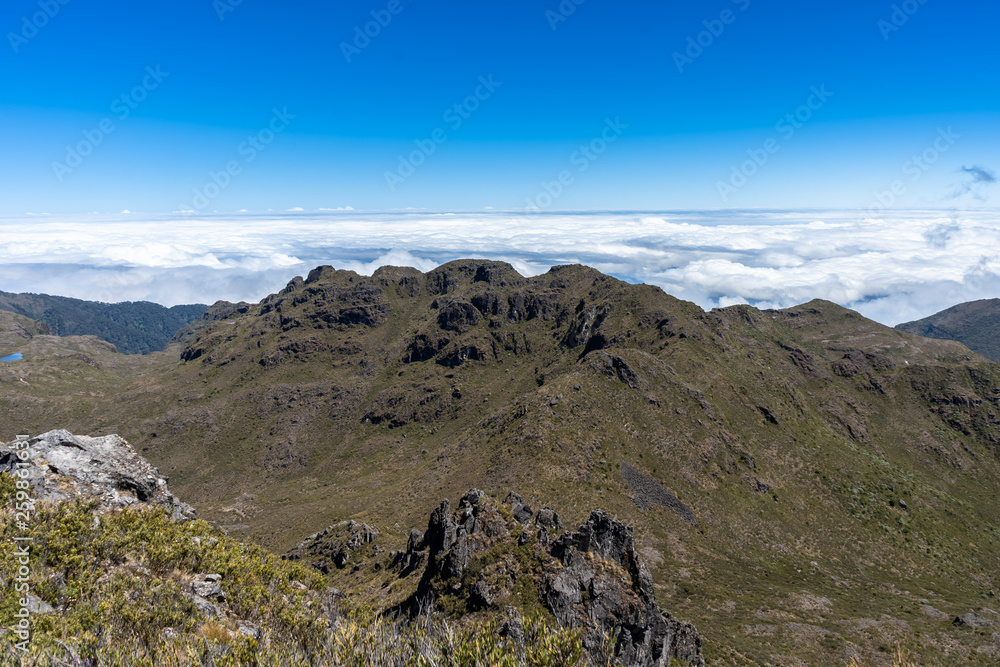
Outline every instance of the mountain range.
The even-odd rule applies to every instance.
[[[412,597],[418,582],[395,579],[386,559],[407,551],[412,529],[426,526],[426,512],[475,488],[499,499],[514,491],[527,507],[556,507],[566,526],[582,526],[596,507],[634,527],[637,551],[649,565],[660,607],[698,627],[708,664],[844,664],[853,658],[881,665],[897,643],[931,664],[997,664],[1000,638],[990,626],[1000,570],[1000,367],[957,342],[925,338],[877,324],[830,302],[816,301],[785,310],[760,310],[744,305],[707,311],[650,286],[628,284],[582,266],[562,266],[528,279],[501,262],[463,260],[427,272],[384,266],[369,277],[321,266],[256,304],[216,304],[164,350],[141,356],[123,355],[94,337],[56,338],[24,318],[7,318],[0,342],[25,358],[0,367],[0,397],[11,431],[37,434],[56,428],[98,436],[119,433],[170,478],[171,489],[233,537],[294,554],[306,536],[350,520],[378,528],[380,551],[322,564],[329,582],[359,600],[388,609]],[[988,621],[975,628],[952,621],[973,611]]]
[[[159,304],[144,301],[109,304],[65,297],[24,293],[20,294],[0,292],[0,310],[16,313],[44,323],[55,335],[95,335],[115,345],[121,352],[129,354],[144,354],[164,348],[177,330],[191,323],[204,313],[207,306],[199,304],[174,306],[167,308]]]

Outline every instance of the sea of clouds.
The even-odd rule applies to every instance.
[[[658,285],[671,294],[709,308],[748,302],[762,308],[783,308],[818,298],[834,301],[888,325],[920,318],[964,301],[1000,296],[1000,211],[892,211],[873,219],[854,211],[741,211],[538,213],[487,211],[472,213],[367,213],[352,211],[185,216],[97,215],[74,217],[36,216],[0,221],[0,291],[54,294],[107,302],[147,300],[164,304],[211,303],[218,299],[257,301],[317,265],[328,264],[367,275],[382,265],[414,266],[424,272],[455,258],[485,258],[508,261],[523,275],[538,275],[556,264],[582,263],[627,281]]]

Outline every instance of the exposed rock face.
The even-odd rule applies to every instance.
[[[515,591],[532,590],[561,626],[582,629],[585,649],[594,657],[601,652],[606,635],[615,633],[615,659],[623,664],[647,667],[669,664],[671,658],[687,665],[703,665],[701,638],[692,624],[676,620],[657,606],[651,573],[638,553],[631,528],[599,509],[576,531],[552,538],[563,527],[557,514],[548,507],[534,515],[517,494],[509,493],[505,508],[474,488],[462,498],[456,511],[446,499],[432,512],[426,532],[412,531],[406,552],[394,556],[402,577],[423,567],[416,601],[451,596],[465,600],[470,609],[492,610],[506,617],[501,631],[517,637],[521,617],[510,606],[516,599]]]
[[[440,306],[438,318],[439,326],[446,330],[452,330],[465,331],[468,327],[475,326],[482,318],[480,311],[471,303],[464,300],[454,299]]]
[[[566,534],[552,544],[550,553],[562,563],[563,568],[545,580],[545,603],[562,626],[585,628],[585,646],[592,651],[598,649],[601,635],[609,630],[616,631],[616,658],[627,665],[660,665],[674,658],[689,664],[704,665],[701,655],[702,640],[692,624],[675,620],[666,612],[659,609],[655,601],[652,577],[646,564],[638,555],[632,533],[632,529],[601,510],[596,510],[577,532]],[[625,581],[621,576],[622,569],[629,576]]]
[[[986,618],[975,612],[970,612],[954,618],[953,625],[960,626],[965,626],[974,628],[989,627],[996,625],[994,621]]]
[[[71,499],[76,497],[100,499],[102,509],[118,509],[134,505],[157,505],[170,509],[175,520],[192,519],[195,514],[194,509],[178,500],[167,488],[167,479],[160,475],[157,469],[135,452],[131,445],[118,435],[98,437],[76,436],[65,430],[53,430],[28,440],[28,458],[22,461],[17,450],[11,445],[0,445],[0,472],[13,472],[18,469],[18,462],[29,463],[20,471],[27,471],[27,480],[32,484],[36,500],[52,502]]]
[[[379,533],[377,529],[366,523],[359,523],[351,519],[329,527],[306,538],[282,557],[287,560],[306,560],[315,568],[327,575],[333,568],[344,569],[350,561],[353,553],[374,542]],[[378,553],[377,546],[373,552]]]
[[[633,389],[639,389],[644,387],[644,382],[640,375],[628,364],[626,360],[619,356],[607,353],[603,351],[597,351],[595,356],[589,367],[598,372],[610,378],[616,378],[627,386]]]
[[[329,267],[317,267],[304,282],[299,276],[292,280],[283,291],[262,300],[260,313],[264,315],[274,311],[278,314],[281,330],[286,331],[299,327],[309,327],[314,329],[345,328],[361,324],[373,328],[381,325],[388,319],[390,308],[383,290],[377,285],[349,271],[336,271]],[[306,303],[305,308],[290,315],[293,308]],[[331,279],[329,283],[319,282],[324,278]]]

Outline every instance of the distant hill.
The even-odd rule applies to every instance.
[[[150,302],[124,302],[112,304],[41,294],[19,294],[0,292],[0,309],[16,313],[43,323],[48,326],[52,333],[60,336],[81,335],[95,335],[115,345],[119,351],[129,354],[143,354],[163,349],[178,330],[200,317],[208,309],[204,304],[181,305],[169,308]]]
[[[989,299],[963,303],[952,307],[923,319],[898,325],[897,329],[910,333],[931,338],[955,340],[963,343],[972,350],[1000,364],[1000,299]]]

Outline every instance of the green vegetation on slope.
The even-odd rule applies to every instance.
[[[959,341],[974,351],[996,362],[1000,362],[1000,299],[988,299],[960,304],[920,320],[901,324],[897,328],[912,334],[933,338]]]
[[[375,615],[367,608],[351,606],[325,587],[320,575],[304,567],[283,561],[258,546],[239,543],[201,521],[176,523],[161,509],[129,509],[108,514],[95,514],[93,500],[42,504],[28,531],[17,530],[13,515],[15,489],[12,476],[0,473],[0,616],[8,626],[20,607],[14,583],[19,564],[14,537],[31,537],[30,592],[52,608],[31,614],[33,635],[26,655],[14,646],[20,640],[8,631],[0,637],[0,660],[7,665],[85,664],[112,667],[176,667],[194,665],[279,667],[325,665],[495,665],[568,666],[581,664],[582,646],[579,632],[557,629],[541,618],[525,624],[527,644],[523,654],[499,636],[495,618],[456,624],[434,614],[412,621]],[[200,572],[221,575],[221,592],[208,612],[192,595],[192,582]]]
[[[150,302],[124,302],[112,304],[41,294],[17,294],[0,292],[0,310],[10,311],[44,323],[54,334],[59,336],[94,335],[114,344],[120,352],[128,354],[144,354],[164,348],[178,330],[200,317],[208,307],[200,304],[174,306],[169,308]]]
[[[410,527],[422,527],[426,510],[475,486],[498,498],[517,490],[533,508],[557,504],[565,525],[579,525],[591,509],[602,508],[634,526],[640,547],[652,565],[661,607],[694,623],[705,638],[705,656],[718,664],[844,664],[857,654],[867,663],[885,665],[896,643],[932,664],[996,664],[1000,651],[989,630],[952,626],[955,616],[994,607],[1000,569],[1000,419],[1000,370],[957,343],[920,338],[876,324],[833,304],[819,301],[779,312],[737,306],[705,313],[650,286],[629,285],[576,265],[526,279],[501,263],[466,260],[427,273],[385,266],[370,277],[324,268],[243,312],[198,331],[179,359],[162,352],[131,368],[110,369],[103,354],[91,355],[103,368],[88,367],[69,354],[40,355],[18,363],[26,381],[0,384],[14,432],[35,433],[58,427],[93,434],[119,432],[167,475],[174,491],[233,534],[283,552],[307,535],[348,518],[377,526],[388,548],[404,549]],[[332,572],[331,583],[373,604],[386,594],[384,575],[373,563]]]

